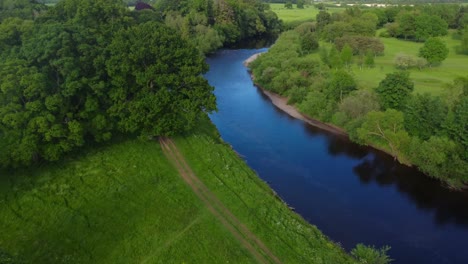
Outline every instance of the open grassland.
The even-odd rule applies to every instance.
[[[12,172],[0,171],[0,250],[28,263],[254,263],[255,259],[216,218],[184,182],[164,155],[157,141],[145,142],[133,140],[123,142],[90,150],[60,163]],[[174,138],[175,142],[197,175],[231,212],[264,242],[269,249],[285,263],[348,263],[352,261],[344,252],[316,229],[290,210],[274,194],[271,190],[218,136],[215,127],[206,121],[198,131],[190,135]]]
[[[456,53],[456,46],[460,45],[460,41],[453,39],[452,34],[442,38],[449,49],[449,54],[447,59],[443,61],[441,65],[420,70],[416,68],[410,70],[411,74],[410,76],[415,84],[415,92],[422,93],[429,93],[437,95],[443,92],[446,85],[452,83],[456,77],[468,75],[468,56],[462,55]],[[393,38],[380,38],[385,46],[385,56],[380,56],[375,58],[375,67],[370,69],[369,68],[359,69],[356,65],[353,69],[355,76],[361,86],[366,87],[377,87],[380,81],[385,78],[386,74],[397,70],[395,66],[395,58],[398,53],[403,53],[417,57],[420,49],[424,43],[417,43],[410,41],[400,40]]]
[[[441,38],[446,44],[449,49],[448,58],[442,62],[440,66],[427,67],[421,70],[415,68],[409,69],[410,73],[410,78],[415,82],[415,92],[420,93],[429,93],[435,95],[441,95],[446,89],[447,85],[451,84],[455,78],[462,76],[466,77],[468,74],[468,55],[456,54],[456,47],[460,45],[460,41],[453,38],[454,31],[450,31],[449,35]],[[385,78],[386,74],[399,70],[395,65],[395,57],[400,53],[418,57],[419,50],[424,44],[420,43],[393,38],[380,38],[385,46],[385,55],[375,57],[375,67],[371,68],[361,68],[355,63],[352,65],[351,70],[360,87],[365,88],[373,88],[377,87],[381,80]],[[331,43],[320,42],[320,47],[330,49]],[[319,52],[315,52],[309,55],[314,58],[320,61]],[[358,57],[354,56],[353,60],[356,61]]]
[[[273,3],[269,5],[271,6],[271,10],[275,12],[282,21],[287,22],[313,20],[311,19],[315,20],[316,16],[320,11],[312,5],[307,5],[302,9],[298,9],[294,3],[293,9],[289,9],[285,8],[284,4],[278,3]],[[339,7],[334,8],[328,8],[327,11],[331,13],[340,12],[346,9]]]

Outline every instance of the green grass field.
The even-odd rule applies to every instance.
[[[0,254],[5,253],[27,263],[254,263],[254,259],[211,213],[179,176],[171,164],[166,159],[157,141],[147,142],[130,140],[86,151],[59,163],[35,168],[18,170],[14,172],[0,171]],[[351,258],[316,229],[286,207],[244,162],[225,144],[216,135],[216,130],[213,125],[206,123],[203,128],[188,136],[175,138],[176,143],[197,175],[242,222],[252,231],[285,263],[351,263]]]
[[[463,76],[468,76],[468,55],[461,55],[456,53],[456,48],[461,42],[452,37],[453,31],[450,31],[449,35],[442,37],[442,40],[446,43],[449,50],[448,58],[442,62],[439,66],[430,67],[420,70],[416,68],[409,69],[410,73],[410,78],[415,82],[415,92],[420,93],[429,93],[434,95],[438,95],[442,94],[447,86],[452,83],[455,78]],[[395,66],[395,58],[397,54],[402,53],[416,57],[418,56],[419,50],[423,43],[419,43],[411,41],[407,41],[394,38],[380,38],[385,46],[385,55],[375,57],[375,68],[360,68],[354,63],[351,68],[352,72],[360,87],[365,88],[376,88],[382,79],[383,80],[387,74],[398,70]],[[331,48],[331,44],[324,42],[320,42],[321,47]],[[319,60],[319,52],[308,55]],[[358,59],[354,56],[353,60]]]
[[[468,56],[462,55],[456,53],[456,46],[460,44],[459,40],[454,40],[451,34],[442,38],[449,48],[449,54],[447,59],[443,61],[440,66],[426,68],[422,70],[416,69],[411,69],[411,78],[415,84],[415,91],[419,93],[429,93],[437,95],[443,92],[446,85],[452,83],[456,77],[468,75]],[[384,78],[386,74],[396,70],[394,60],[397,54],[403,53],[417,57],[419,49],[424,43],[417,43],[410,41],[399,40],[394,38],[380,38],[385,46],[385,56],[376,57],[375,62],[375,67],[371,69],[359,69],[356,65],[353,69],[355,76],[361,86],[366,87],[377,87],[380,81]]]
[[[302,21],[311,20],[311,19],[315,20],[316,16],[319,12],[319,10],[313,6],[307,6],[303,9],[297,9],[295,4],[293,9],[288,9],[284,7],[284,4],[276,3],[274,4],[270,4],[271,10],[275,12],[281,20],[285,21],[283,22]],[[344,8],[328,8],[327,11],[331,13],[340,12],[344,10]]]

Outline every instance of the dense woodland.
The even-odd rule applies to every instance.
[[[59,159],[66,153],[86,145],[111,140],[115,135],[152,136],[177,134],[192,129],[198,118],[206,113],[216,109],[215,98],[209,85],[202,75],[209,69],[202,55],[241,40],[279,32],[280,24],[275,14],[268,10],[268,6],[256,0],[233,1],[229,0],[172,1],[160,0],[152,8],[131,12],[126,2],[118,0],[65,0],[48,7],[36,1],[24,0],[4,0],[0,7],[0,146],[0,165],[4,167],[26,165],[34,161]]]
[[[284,33],[268,52],[252,63],[251,67],[257,84],[265,88],[289,98],[289,103],[295,105],[304,113],[313,118],[342,127],[346,130],[353,141],[385,150],[403,163],[416,165],[425,173],[443,180],[454,186],[459,186],[468,182],[468,76],[461,76],[443,88],[444,92],[440,96],[426,93],[415,93],[410,71],[428,67],[438,67],[448,55],[448,49],[438,37],[447,34],[449,29],[454,33],[454,37],[460,39],[459,54],[465,54],[468,49],[468,7],[453,5],[422,5],[414,7],[407,6],[364,10],[354,7],[338,14],[330,14],[323,10],[316,16],[316,21],[304,23],[295,29]],[[359,87],[351,66],[362,68],[375,67],[375,57],[384,54],[385,47],[379,38],[374,37],[378,28],[385,28],[379,30],[381,37],[394,37],[416,42],[424,42],[417,57],[401,54],[395,58],[395,70],[384,78],[377,87]],[[321,47],[319,43],[330,43]]]

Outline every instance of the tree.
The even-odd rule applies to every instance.
[[[317,25],[318,30],[322,30],[326,25],[330,24],[332,20],[331,17],[330,13],[322,10],[316,15],[316,19]]]
[[[302,0],[296,0],[296,2],[297,8],[302,9],[304,9],[304,5],[305,3],[304,2],[306,1]]]
[[[301,37],[301,50],[303,54],[308,54],[318,49],[319,47],[319,43],[314,33],[310,32]]]
[[[341,61],[346,65],[344,66],[349,67],[352,62],[352,60],[353,54],[352,49],[347,43],[342,49],[340,55]]]
[[[425,41],[424,45],[420,48],[419,52],[419,56],[425,59],[429,62],[430,65],[437,65],[447,58],[449,51],[445,43],[441,40],[437,38],[430,38]]]
[[[415,36],[418,41],[423,41],[431,37],[443,36],[447,34],[448,26],[444,20],[438,16],[432,15],[423,14],[416,17],[415,22],[416,28],[415,32]]]
[[[427,140],[432,136],[441,134],[446,117],[447,117],[448,109],[444,102],[439,97],[435,97],[428,94],[424,94],[422,95],[418,94],[413,96],[408,100],[404,110],[405,118],[405,129],[412,135],[417,136],[423,140]]]
[[[406,39],[414,37],[416,28],[415,21],[415,17],[416,17],[414,13],[404,12],[403,12],[398,15],[396,19],[398,24],[398,35],[403,36],[405,40]]]
[[[343,67],[343,63],[341,59],[340,54],[335,45],[333,45],[330,49],[328,56],[329,65],[332,69],[333,68],[339,69]]]
[[[395,159],[399,159],[402,163],[406,161],[403,149],[410,143],[410,138],[408,134],[404,129],[404,117],[403,113],[393,109],[388,109],[384,112],[378,112],[372,111],[367,114],[361,126],[357,130],[358,139],[367,144],[369,144],[388,150]]]
[[[358,88],[354,79],[350,74],[343,70],[339,70],[334,72],[330,81],[328,85],[326,93],[328,97],[335,101],[342,101],[344,97]]]
[[[380,101],[381,106],[385,109],[391,108],[396,109],[403,109],[407,99],[414,89],[414,83],[410,80],[409,76],[409,72],[400,71],[396,72],[387,74],[385,78],[380,82],[376,90]]]
[[[110,57],[106,64],[113,87],[109,95],[112,101],[112,105],[108,111],[111,116],[119,120],[118,126],[121,131],[153,136],[158,135],[171,135],[189,130],[195,125],[199,116],[204,112],[209,112],[216,109],[214,96],[211,88],[201,74],[207,71],[207,65],[195,50],[166,27],[154,22],[147,23],[121,30],[117,33],[109,47]]]
[[[288,0],[285,4],[284,6],[286,7],[284,8],[291,9],[293,8],[292,1]]]

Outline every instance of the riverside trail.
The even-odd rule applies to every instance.
[[[159,141],[162,149],[167,158],[172,162],[182,178],[186,182],[214,216],[219,220],[221,224],[227,228],[230,232],[252,255],[259,263],[282,263],[265,245],[261,240],[257,237],[223,204],[195,174],[191,169],[173,141],[168,138],[160,137]]]

